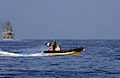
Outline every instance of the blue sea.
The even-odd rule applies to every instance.
[[[0,78],[120,78],[120,40],[61,40],[57,40],[57,42],[60,46],[61,44],[62,49],[68,49],[76,47],[84,47],[86,50],[80,53],[82,54],[75,56],[49,56],[44,54],[43,51],[47,50],[45,43],[50,42],[52,42],[52,40],[26,39],[22,39],[24,40],[5,41],[0,41]]]

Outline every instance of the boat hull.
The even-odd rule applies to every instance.
[[[73,49],[67,50],[53,51],[44,51],[44,53],[50,56],[71,56],[78,55],[85,49],[83,48],[77,48]]]

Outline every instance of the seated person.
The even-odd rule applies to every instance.
[[[56,46],[55,50],[58,51],[60,50],[60,46],[58,44],[57,47]]]
[[[51,44],[53,43],[47,43],[48,48],[49,46],[48,51],[53,51],[53,46]]]

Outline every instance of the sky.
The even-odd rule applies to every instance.
[[[15,38],[18,39],[120,39],[120,0],[0,0],[0,30],[2,33],[2,27],[7,20],[8,20],[11,22],[13,29],[15,32]]]

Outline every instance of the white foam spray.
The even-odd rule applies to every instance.
[[[0,56],[16,56],[17,58],[17,56],[21,57],[19,56],[23,57],[36,56],[48,56],[42,52],[40,53],[28,54],[20,54],[8,52],[2,51],[0,51]]]

